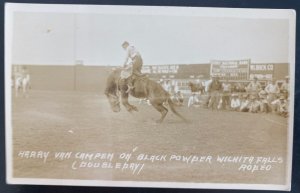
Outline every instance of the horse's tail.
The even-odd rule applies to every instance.
[[[185,122],[187,123],[189,121],[187,119],[182,116],[182,115],[177,112],[174,106],[175,106],[175,105],[171,99],[172,98],[168,98],[167,101],[169,105],[172,112],[179,117]]]

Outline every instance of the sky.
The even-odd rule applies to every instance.
[[[80,61],[85,65],[104,65],[121,66],[125,59],[125,53],[121,46],[125,40],[136,47],[141,54],[145,65],[178,64],[189,64],[208,63],[212,60],[230,60],[249,59],[256,63],[288,63],[288,44],[289,24],[287,19],[256,19],[191,16],[112,14],[80,13],[40,13],[16,12],[14,16],[12,46],[12,64],[58,65],[73,65]]]

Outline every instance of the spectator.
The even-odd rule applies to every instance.
[[[272,103],[273,106],[274,104],[274,111],[278,114],[282,116],[287,117],[288,115],[288,105],[287,101],[283,95],[279,97],[279,99],[274,100]]]
[[[271,109],[269,101],[267,99],[267,92],[265,90],[261,90],[259,93],[260,103],[260,112],[262,112],[267,113],[272,111],[272,109]]]
[[[248,106],[249,110],[249,112],[253,113],[257,113],[259,110],[260,105],[259,101],[258,101],[256,96],[258,95],[250,95],[250,98]]]
[[[184,101],[184,97],[180,91],[177,91],[173,97],[171,98],[174,102],[176,105],[181,106],[182,106]]]
[[[214,76],[212,76],[212,80],[208,87],[208,91],[210,95],[210,100],[208,106],[208,107],[213,109],[217,109],[218,104],[219,100],[220,93],[222,86],[220,82],[218,77]]]
[[[165,80],[163,84],[163,86],[164,90],[166,90],[169,94],[171,90],[170,80],[169,82],[169,80]]]
[[[248,112],[249,110],[249,102],[250,102],[248,98],[248,94],[243,94],[242,97],[241,101],[240,110],[242,112]]]
[[[245,92],[245,87],[242,83],[238,82],[236,83],[234,83],[231,88],[231,91],[234,92]]]
[[[275,100],[277,96],[280,92],[278,85],[277,85],[275,80],[271,80],[273,81],[270,81],[268,85],[266,86],[265,91],[267,92],[268,96],[267,98],[269,102],[270,103]]]
[[[181,92],[179,91],[178,82],[176,81],[174,81],[174,92],[177,93],[179,92],[177,91]]]
[[[234,93],[233,95],[232,93],[232,97],[230,105],[231,106],[231,110],[235,111],[239,111],[241,103],[239,97],[238,99],[238,94]]]
[[[285,78],[285,82],[282,84],[280,90],[281,90],[281,94],[282,92],[287,100],[288,97],[290,92],[289,85],[289,76],[286,76]]]
[[[256,80],[258,80],[257,77],[254,77],[253,81],[250,82],[246,88],[246,91],[252,95],[257,95],[261,89],[261,84]]]
[[[230,107],[230,99],[231,89],[231,85],[228,81],[227,79],[222,85],[223,92],[222,95],[222,109],[226,109]]]
[[[195,104],[200,104],[200,102],[196,94],[195,93],[191,93],[193,94],[189,97],[188,103],[188,107],[190,107]]]

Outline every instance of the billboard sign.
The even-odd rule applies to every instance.
[[[251,64],[251,60],[249,59],[245,59],[247,60],[212,60],[211,63],[211,75],[213,76],[217,76],[222,80],[226,80],[224,79],[231,80],[248,80],[249,72],[249,65]]]
[[[274,69],[274,64],[250,64],[249,80],[253,80],[255,76],[258,80],[265,80],[263,81],[271,80],[273,79]]]

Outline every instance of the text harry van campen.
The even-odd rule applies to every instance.
[[[107,160],[112,161],[114,154],[112,153],[92,153],[74,152],[76,153],[70,152],[54,152],[53,155],[56,160],[66,160],[72,158],[78,159],[81,160]],[[19,151],[18,153],[18,157],[28,159],[39,159],[43,160],[44,164],[46,162],[50,155],[50,152],[48,151]]]

